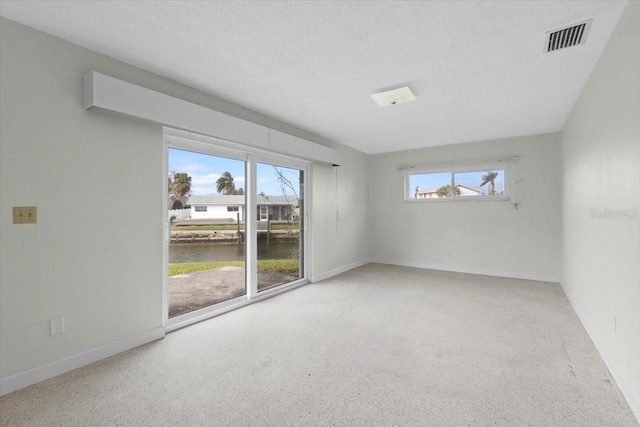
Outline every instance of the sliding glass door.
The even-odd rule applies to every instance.
[[[176,325],[194,319],[201,319],[232,306],[245,303],[260,296],[302,283],[305,279],[306,214],[305,203],[307,164],[283,157],[219,147],[219,141],[209,144],[194,143],[164,136],[168,143],[165,180],[167,201],[166,212],[165,258],[167,266],[165,302],[167,325]]]
[[[244,240],[246,207],[244,191],[245,161],[178,149],[168,148],[168,183],[167,194],[170,226],[168,278],[168,319],[246,295],[245,252]]]
[[[304,215],[304,171],[296,168],[287,167],[276,164],[257,163],[257,198],[256,203],[259,209],[256,231],[258,244],[257,261],[257,280],[259,292],[297,280],[304,277],[303,265],[304,255],[304,235],[303,231]]]

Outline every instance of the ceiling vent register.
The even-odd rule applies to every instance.
[[[586,42],[587,35],[591,25],[592,20],[587,20],[571,26],[560,29],[547,32],[547,39],[546,52],[553,52],[568,47],[580,45]]]

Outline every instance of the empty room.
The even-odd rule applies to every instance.
[[[639,426],[640,415],[640,1],[20,1],[0,0],[0,426],[488,426]]]

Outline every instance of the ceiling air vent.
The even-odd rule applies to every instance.
[[[591,25],[592,20],[587,20],[571,26],[547,32],[547,39],[546,52],[551,52],[565,48],[586,43],[587,34]]]

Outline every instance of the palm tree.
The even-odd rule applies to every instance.
[[[481,187],[488,183],[489,183],[489,195],[493,195],[496,193],[495,190],[495,180],[499,174],[496,172],[490,171],[492,172],[487,172],[486,174],[481,176],[482,181],[480,185]]]
[[[189,194],[191,187],[191,178],[188,173],[182,172],[177,172],[171,171],[169,178],[169,192],[173,192],[178,200],[183,204],[185,203]]]
[[[218,193],[225,195],[231,195],[235,194],[236,188],[235,190],[234,179],[229,171],[225,171],[216,182],[217,188]]]

